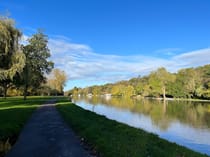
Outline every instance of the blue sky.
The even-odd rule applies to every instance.
[[[49,45],[52,55],[51,59],[55,62],[55,66],[64,70],[68,74],[69,80],[67,83],[66,90],[76,86],[82,87],[95,84],[101,84],[109,82],[115,82],[124,79],[147,74],[161,66],[166,67],[170,72],[175,72],[181,68],[194,67],[210,63],[210,0],[110,0],[62,0],[58,1],[38,0],[24,0],[20,1],[16,0],[11,1],[5,0],[1,0],[0,5],[0,12],[3,13],[9,11],[11,15],[16,21],[16,26],[22,30],[25,38],[36,32],[37,27],[44,29],[49,38]]]

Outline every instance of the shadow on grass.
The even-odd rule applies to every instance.
[[[30,117],[32,113],[37,107],[45,102],[50,98],[46,97],[32,97],[25,101],[22,98],[18,97],[13,97],[5,99],[0,99],[0,140],[7,140],[7,138],[8,138],[18,133],[19,133],[20,129],[25,124],[26,120]]]
[[[0,154],[5,154],[11,147],[15,142],[18,136],[24,125],[31,115],[32,113],[36,108],[37,107],[27,107],[25,108],[12,108],[8,109],[0,110],[0,126],[1,124],[0,131]]]
[[[51,99],[53,97],[30,97],[25,101],[20,97],[13,97],[5,99],[0,99],[0,157],[4,156],[5,154],[11,147],[16,141],[22,129],[25,124],[37,107]]]

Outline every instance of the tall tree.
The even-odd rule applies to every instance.
[[[135,91],[133,86],[129,85],[127,86],[125,86],[124,92],[124,96],[127,97],[131,97],[131,96],[135,95]]]
[[[0,17],[0,86],[2,86],[4,90],[4,96],[6,97],[7,90],[13,79],[13,78],[16,74],[18,71],[20,73],[25,65],[25,56],[22,52],[19,45],[19,40],[21,36],[21,32],[14,26],[14,22],[13,20],[6,17]]]
[[[186,68],[188,69],[183,69],[178,72],[177,78],[177,82],[179,81],[182,85],[182,89],[184,90],[185,94],[188,98],[192,98],[196,96],[196,89],[197,89],[201,86],[202,76],[200,70],[192,68]]]
[[[171,74],[164,68],[160,68],[156,71],[151,73],[149,77],[149,83],[151,86],[153,88],[158,91],[160,91],[160,92],[163,96],[164,101],[166,98],[166,85],[170,82],[176,81],[175,80],[175,76]]]
[[[23,46],[23,53],[25,54],[26,58],[26,63],[22,73],[20,76],[20,77],[22,80],[23,81],[19,83],[24,86],[24,100],[25,100],[27,95],[28,89],[29,87],[33,88],[37,88],[43,83],[47,80],[46,79],[45,75],[49,73],[53,68],[53,62],[47,60],[50,56],[50,51],[47,46],[48,40],[47,36],[45,34],[44,35],[42,31],[38,30],[39,31],[35,34],[28,40],[29,44],[25,46]]]
[[[54,69],[52,72],[52,75],[49,76],[48,81],[48,85],[53,89],[54,89],[60,93],[63,94],[64,92],[63,90],[66,82],[67,80],[67,76],[65,72],[58,69]]]

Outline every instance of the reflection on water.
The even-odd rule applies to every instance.
[[[94,97],[90,98],[74,98],[74,102],[79,106],[105,116],[110,119],[113,119],[131,126],[144,129],[145,130],[157,134],[161,137],[173,142],[180,144],[200,152],[210,155],[210,103],[204,102],[175,101],[162,101],[143,99],[140,100],[127,98],[116,98],[106,99],[98,97]]]

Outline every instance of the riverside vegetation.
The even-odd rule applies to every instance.
[[[79,134],[80,138],[84,141],[89,145],[91,145],[93,151],[97,151],[99,156],[115,157],[116,156],[125,157],[129,156],[136,157],[143,156],[141,157],[147,156],[176,157],[181,156],[188,157],[197,157],[206,156],[208,155],[203,155],[178,145],[174,143],[171,143],[165,140],[158,137],[157,135],[146,132],[140,129],[133,128],[121,123],[111,120],[109,120],[103,116],[101,116],[89,111],[87,111],[77,106],[72,103],[63,101],[57,104],[57,107],[67,123]]]
[[[115,83],[111,84],[107,84],[99,86],[92,86],[84,88],[78,88],[76,87],[66,93],[66,94],[75,96],[80,95],[84,95],[91,94],[95,96],[98,95],[111,94],[112,96],[123,97],[156,97],[161,98],[159,97],[165,98],[167,97],[172,98],[203,99],[210,99],[210,64],[201,67],[193,68],[181,69],[176,73],[172,73],[168,72],[165,68],[160,68],[155,71],[151,72],[149,75],[136,77],[131,79],[127,81],[122,81]]]

